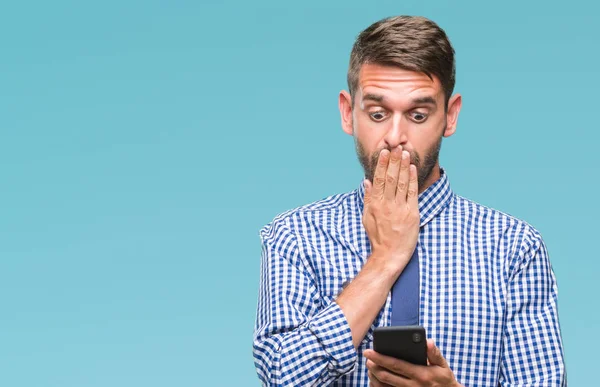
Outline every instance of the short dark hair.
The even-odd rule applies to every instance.
[[[374,23],[359,34],[352,48],[347,78],[350,95],[352,96],[352,106],[358,83],[361,66],[366,63],[393,66],[406,70],[424,73],[432,79],[432,75],[438,76],[445,95],[445,109],[455,87],[455,52],[444,30],[439,27],[436,23],[424,17],[401,15],[382,19]]]

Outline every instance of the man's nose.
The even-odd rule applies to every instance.
[[[407,141],[407,133],[406,122],[400,118],[394,118],[388,131],[384,139],[388,148],[392,149],[400,145],[404,145]]]

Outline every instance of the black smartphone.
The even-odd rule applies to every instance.
[[[421,326],[389,326],[375,328],[373,335],[373,348],[376,352],[412,363],[418,365],[427,365],[427,345],[425,328]]]

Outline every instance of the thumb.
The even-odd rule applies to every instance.
[[[430,365],[436,365],[444,368],[448,368],[448,364],[442,355],[441,352],[432,339],[427,339],[427,354]]]

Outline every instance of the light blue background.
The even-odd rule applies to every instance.
[[[382,2],[314,1],[287,5],[277,2],[106,1],[102,2],[5,2],[0,8],[0,309],[0,386],[229,386],[258,385],[250,350],[257,298],[260,251],[258,230],[281,211],[358,187],[361,177],[352,139],[341,131],[336,95],[345,85],[348,57],[355,36],[376,19],[395,14],[420,14],[435,20],[447,31],[457,51],[457,87],[465,99],[456,134],[443,142],[441,159],[456,193],[524,219],[543,232],[559,282],[560,314],[571,386],[596,386],[599,313],[597,233],[598,205],[598,111],[599,69],[597,8],[590,2],[458,2],[386,1]]]

